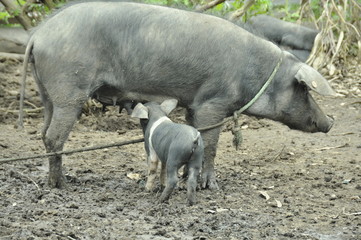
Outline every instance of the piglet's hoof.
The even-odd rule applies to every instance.
[[[155,186],[154,181],[150,181],[148,180],[145,186],[145,190],[148,192],[153,192],[155,188]]]

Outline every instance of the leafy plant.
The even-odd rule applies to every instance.
[[[8,25],[9,25],[9,19],[16,18],[23,26],[23,27],[27,29],[35,25],[39,22],[43,20],[44,16],[45,16],[51,12],[52,8],[57,7],[65,3],[67,0],[48,0],[44,1],[28,0],[0,0],[0,2],[4,5],[6,10],[2,10],[0,13],[0,20]]]
[[[8,24],[9,24],[8,19],[10,18],[10,14],[7,12],[0,12],[0,21],[2,21]]]

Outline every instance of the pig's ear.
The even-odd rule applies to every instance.
[[[148,108],[141,103],[138,103],[135,107],[132,112],[131,117],[135,117],[141,119],[148,119]]]
[[[327,81],[323,76],[314,69],[308,65],[304,64],[298,71],[295,76],[298,81],[298,82],[306,84],[309,88],[322,95],[324,95],[335,96],[336,94]]]
[[[176,108],[178,101],[179,100],[174,99],[170,99],[163,101],[160,105],[162,109],[166,114],[167,115],[174,109]]]

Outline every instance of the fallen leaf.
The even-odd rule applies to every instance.
[[[213,214],[217,212],[213,210],[207,210],[207,213]]]
[[[267,202],[270,198],[270,197],[266,191],[259,191],[260,195],[264,198],[266,199]]]
[[[336,68],[334,64],[331,64],[328,66],[329,70],[329,75],[332,76],[335,74],[336,70]]]
[[[348,184],[353,180],[351,179],[345,179],[345,181],[344,179],[342,183],[344,184]]]
[[[223,212],[229,211],[229,209],[219,208],[215,210],[217,211],[216,212],[220,213]]]
[[[140,178],[140,174],[136,173],[128,173],[127,176],[129,179],[135,180],[139,180]]]
[[[282,207],[282,203],[278,200],[275,200],[276,204],[277,207],[280,208]]]

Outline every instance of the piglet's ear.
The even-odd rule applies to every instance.
[[[131,117],[135,117],[141,119],[148,119],[148,108],[141,103],[138,103],[135,107],[132,112]]]
[[[324,77],[314,69],[308,65],[304,64],[299,70],[296,74],[295,76],[298,81],[298,82],[306,84],[309,88],[322,95],[324,95],[335,96],[336,94],[327,81]]]
[[[179,100],[174,99],[170,99],[163,101],[160,105],[162,109],[166,114],[167,115],[174,109],[176,108],[178,101]]]

